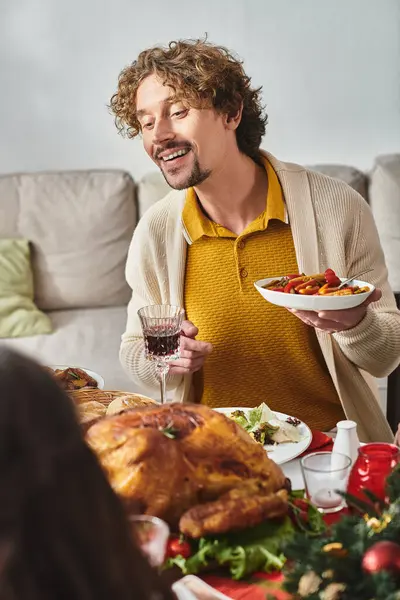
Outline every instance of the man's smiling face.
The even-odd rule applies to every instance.
[[[231,132],[226,126],[226,117],[217,113],[213,108],[191,108],[185,100],[176,97],[171,87],[162,83],[154,73],[145,78],[138,88],[136,99],[136,112],[142,130],[144,149],[161,170],[166,181],[172,188],[181,189],[199,185],[209,177],[224,161]]]

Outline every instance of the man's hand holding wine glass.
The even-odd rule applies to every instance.
[[[197,327],[191,322],[187,320],[184,320],[181,326],[180,351],[180,358],[169,362],[169,373],[172,375],[193,373],[201,369],[207,356],[212,352],[212,345],[206,342],[198,341],[195,338],[198,333]]]

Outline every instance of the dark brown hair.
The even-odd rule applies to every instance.
[[[189,105],[198,108],[211,105],[220,114],[236,114],[242,103],[243,109],[241,121],[236,131],[237,142],[240,150],[258,162],[260,144],[266,128],[267,118],[260,101],[261,88],[255,89],[250,86],[251,81],[244,71],[241,61],[233,56],[226,48],[209,43],[205,40],[171,41],[167,47],[155,47],[142,51],[134,62],[120,73],[117,92],[111,97],[110,108],[114,114],[116,126],[120,132],[130,138],[137,136],[141,130],[136,114],[136,96],[139,85],[148,75],[155,74],[166,84],[170,86],[178,98],[187,101]]]
[[[132,540],[126,516],[119,500],[111,488],[96,458],[83,439],[72,402],[53,379],[36,363],[16,353],[0,347],[0,600],[99,600],[103,599],[125,600],[158,598],[162,600],[173,600],[172,592],[164,589],[157,575],[144,558]]]

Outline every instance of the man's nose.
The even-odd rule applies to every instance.
[[[153,145],[161,145],[167,141],[172,140],[175,136],[167,121],[161,120],[154,125],[153,131]]]

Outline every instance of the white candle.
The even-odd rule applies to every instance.
[[[329,489],[319,489],[316,493],[312,495],[311,501],[318,507],[323,508],[332,508],[340,505],[342,501],[342,497],[334,492],[333,490]]]

